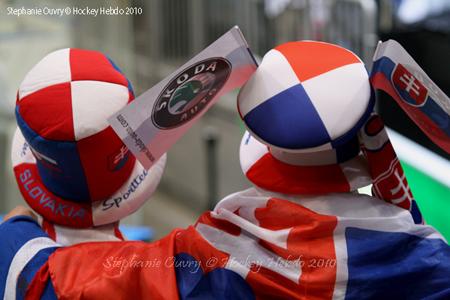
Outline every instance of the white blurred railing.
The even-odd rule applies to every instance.
[[[142,3],[147,14],[136,18],[135,27],[135,38],[137,59],[141,67],[137,69],[139,81],[144,84],[155,83],[169,73],[174,68],[199,51],[234,25],[239,25],[254,53],[261,55],[276,45],[287,41],[307,39],[320,40],[336,43],[350,49],[360,56],[369,67],[377,40],[377,7],[374,0],[222,0],[150,0]],[[139,22],[139,18],[146,19]]]

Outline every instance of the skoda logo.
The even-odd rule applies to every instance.
[[[228,78],[231,72],[231,65],[226,59],[220,58],[213,58],[198,62],[184,70],[170,81],[158,97],[153,108],[152,115],[152,121],[159,129],[168,129],[180,126],[189,121],[202,111],[217,94],[224,85]]]

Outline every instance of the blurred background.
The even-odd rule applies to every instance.
[[[29,1],[13,0],[0,0],[0,213],[6,212],[23,201],[18,191],[13,175],[10,160],[11,139],[16,126],[13,113],[16,91],[27,71],[48,53],[59,48],[74,47],[100,50],[112,58],[130,79],[138,96],[235,25],[241,28],[253,52],[260,56],[276,45],[288,41],[306,39],[329,41],[351,49],[362,58],[370,71],[372,57],[378,40],[392,38],[400,42],[445,93],[450,96],[450,0],[215,0],[126,0],[108,1],[82,0],[76,1],[54,0]],[[153,238],[161,237],[175,227],[184,227],[194,222],[198,215],[226,195],[250,186],[240,170],[238,155],[238,148],[244,128],[235,110],[235,92],[220,100],[169,152],[167,168],[157,193],[139,212],[127,219],[125,223],[150,226]],[[436,148],[398,108],[387,95],[381,93],[377,108],[392,131],[390,135],[401,160],[413,191],[427,222],[433,225],[450,240],[450,156]],[[61,8],[74,7],[137,7],[143,13],[131,16],[7,16],[7,7],[24,8],[42,7]]]

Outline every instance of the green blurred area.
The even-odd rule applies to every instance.
[[[404,162],[401,162],[413,194],[423,215],[425,222],[436,229],[450,242],[450,188],[433,179],[419,170]]]

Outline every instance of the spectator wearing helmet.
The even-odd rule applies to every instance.
[[[119,240],[124,239],[118,228],[118,221],[135,211],[149,199],[159,182],[165,165],[165,155],[149,172],[143,168],[109,126],[107,119],[134,99],[134,95],[130,82],[114,63],[101,52],[71,48],[59,50],[49,54],[30,70],[21,84],[17,93],[16,116],[18,127],[14,136],[12,151],[12,161],[17,183],[26,202],[40,217],[41,225],[51,238],[62,245],[68,245],[78,242],[93,240]]]

